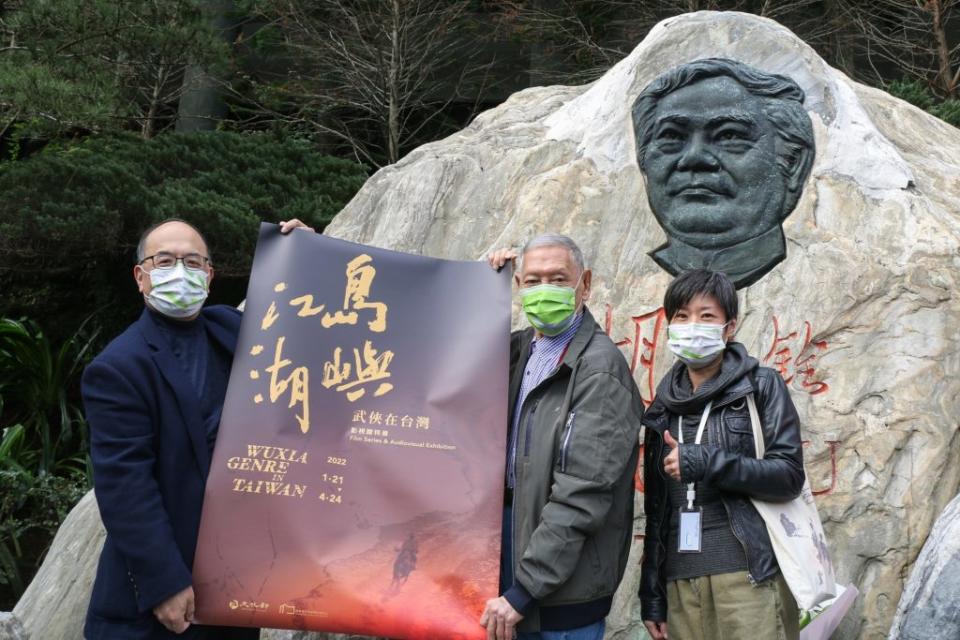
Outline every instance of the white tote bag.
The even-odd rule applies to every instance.
[[[808,480],[806,476],[800,496],[786,502],[768,502],[750,498],[765,522],[781,572],[801,609],[808,609],[836,595],[836,586],[833,568],[822,525]],[[760,420],[753,394],[746,397],[750,414],[757,458],[763,458],[765,449]]]

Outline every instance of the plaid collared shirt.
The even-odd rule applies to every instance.
[[[570,342],[582,323],[584,311],[581,309],[571,325],[563,332],[555,336],[540,336],[531,343],[530,354],[524,370],[518,397],[512,418],[510,441],[507,464],[507,486],[512,489],[515,485],[515,473],[516,449],[518,442],[519,422],[523,405],[530,392],[546,378],[558,365]]]

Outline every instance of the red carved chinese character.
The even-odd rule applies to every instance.
[[[645,444],[640,444],[639,451],[639,455],[637,467],[635,475],[635,490],[640,493],[644,493],[645,490],[645,486],[643,478],[644,468],[644,464]]]
[[[612,307],[608,302],[605,306],[605,331],[608,336],[611,336],[612,326]],[[619,347],[632,344],[632,342],[629,338],[625,338],[614,343]]]
[[[814,496],[829,495],[836,489],[837,481],[837,449],[840,441],[826,441],[830,451],[831,472],[830,485],[828,488],[816,490],[811,486],[811,492]],[[803,440],[801,446],[806,447],[811,444],[809,440]]]
[[[814,366],[817,356],[816,350],[822,351],[827,348],[827,341],[812,341],[812,328],[809,322],[805,322],[805,335],[804,342],[799,355],[795,362],[796,371],[801,377],[800,382],[803,388],[809,391],[810,395],[816,395],[829,391],[829,386],[826,382],[812,379],[817,374]]]
[[[638,363],[645,371],[645,384],[641,385],[641,396],[645,407],[649,407],[654,398],[656,389],[654,375],[654,368],[660,336],[666,321],[665,309],[661,307],[656,310],[641,315],[630,317],[635,326],[635,334],[633,339],[626,339],[616,342],[617,346],[632,345],[633,349],[629,368],[632,374],[636,373]],[[653,321],[652,340],[643,336],[642,328],[648,321]],[[612,324],[612,311],[608,304],[607,308],[606,329],[609,336]],[[648,392],[644,396],[643,391]]]
[[[793,360],[793,356],[792,351],[789,346],[779,346],[797,337],[797,331],[791,332],[785,336],[780,335],[779,321],[777,316],[772,316],[774,332],[774,339],[769,351],[764,358],[764,363],[771,364],[780,374],[788,384],[792,381],[794,374],[791,370],[790,364]]]

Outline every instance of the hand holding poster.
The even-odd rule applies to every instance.
[[[495,272],[484,263],[454,262],[392,252],[298,231],[283,237],[275,225],[262,225],[243,320],[206,493],[194,569],[199,623],[333,631],[400,638],[483,639],[487,635],[478,622],[486,600],[497,594],[506,426],[510,303],[509,274]]]

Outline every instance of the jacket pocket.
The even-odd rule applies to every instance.
[[[560,471],[565,472],[566,470],[567,456],[573,434],[575,421],[575,412],[570,412],[568,416],[561,442],[560,458]]]
[[[751,457],[755,457],[755,450],[753,438],[753,430],[745,400],[741,399],[723,408],[721,415],[721,423],[727,432],[728,450],[732,452]]]
[[[752,432],[749,414],[745,398],[739,398],[723,408],[722,417],[731,432],[741,433]]]
[[[594,536],[585,540],[584,551],[589,561],[593,583],[591,589],[591,597],[595,597],[607,590],[616,589],[615,573],[617,569],[617,560],[611,552],[607,554],[607,563],[603,562],[597,540]]]
[[[109,535],[101,552],[89,605],[90,613],[106,620],[133,622],[145,616],[139,615],[136,597],[136,584],[123,559]],[[152,614],[146,617],[149,623]]]

